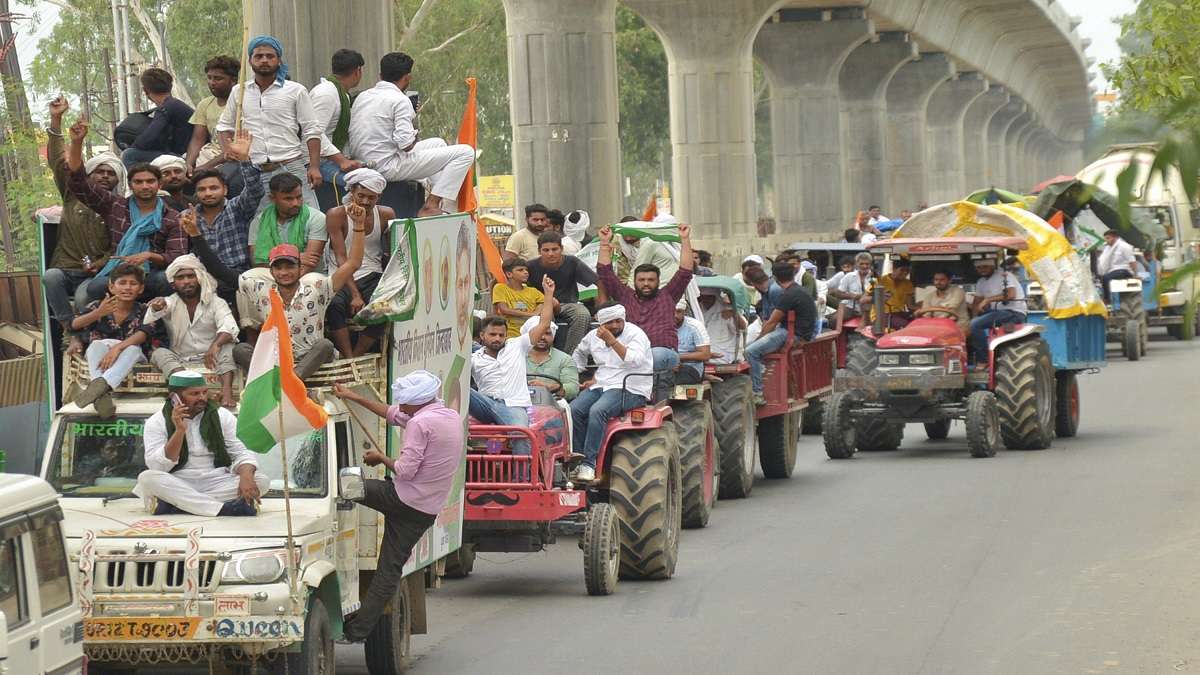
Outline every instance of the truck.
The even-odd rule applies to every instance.
[[[471,304],[474,292],[475,228],[466,214],[392,222],[394,247],[403,246],[411,264],[404,272],[410,311],[393,322],[385,353],[329,362],[306,381],[310,395],[329,414],[325,427],[287,439],[259,457],[260,470],[272,480],[257,516],[212,518],[189,515],[153,515],[131,491],[144,464],[141,437],[146,419],[162,408],[166,393],[162,374],[150,366],[138,366],[115,392],[116,418],[102,420],[92,408],[65,404],[55,412],[40,473],[61,495],[64,528],[83,616],[82,638],[93,672],[119,664],[176,666],[183,663],[258,664],[294,674],[327,672],[333,668],[334,641],[342,635],[343,617],[355,611],[376,567],[383,530],[381,515],[353,501],[357,479],[383,476],[382,468],[359,467],[364,451],[375,447],[394,455],[403,434],[366,409],[331,395],[332,384],[340,383],[371,399],[389,401],[389,379],[420,367],[438,374],[444,382],[443,399],[466,421]],[[437,586],[447,558],[461,546],[465,467],[461,465],[453,488],[435,523],[415,547],[392,603],[364,645],[367,667],[373,675],[403,672],[411,635],[427,632],[426,591]],[[86,366],[76,356],[64,359],[64,400],[86,383]],[[290,499],[284,499],[282,450],[287,450]]]
[[[1174,168],[1168,168],[1164,174],[1150,174],[1157,155],[1157,146],[1151,143],[1112,145],[1096,160],[1080,171],[1076,176],[1082,181],[1093,184],[1113,194],[1118,194],[1117,176],[1129,166],[1137,167],[1132,186],[1134,211],[1148,216],[1165,228],[1167,237],[1153,257],[1161,267],[1158,274],[1165,279],[1185,265],[1200,259],[1200,209],[1189,198],[1181,176]],[[1194,276],[1180,279],[1176,289],[1161,293],[1156,287],[1148,290],[1155,296],[1144,301],[1150,326],[1165,326],[1171,336],[1181,340],[1192,340],[1200,326],[1200,313],[1192,313],[1190,322],[1185,321],[1186,307],[1195,298],[1197,289]]]
[[[86,669],[83,651],[83,625],[78,596],[73,585],[62,527],[63,514],[54,489],[43,480],[30,475],[0,473],[0,674],[23,675],[27,673],[83,674]]]

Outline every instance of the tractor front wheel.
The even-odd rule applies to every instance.
[[[981,458],[994,457],[1002,442],[1000,431],[1000,419],[996,396],[990,391],[975,391],[970,394],[966,403],[966,432],[969,451],[972,457]]]
[[[720,480],[719,498],[731,499],[748,497],[753,489],[755,460],[758,451],[755,427],[755,407],[753,401],[751,384],[748,376],[738,374],[712,386],[712,407],[715,424],[715,435],[719,452]]]
[[[822,434],[827,456],[831,459],[848,459],[852,457],[856,450],[855,426],[852,418],[852,411],[856,400],[847,392],[835,392],[824,405],[824,417],[822,421]]]
[[[1057,437],[1075,437],[1078,428],[1080,415],[1080,396],[1077,378],[1074,372],[1066,371],[1057,374],[1055,399],[1056,403],[1055,432]]]
[[[677,439],[673,423],[667,421],[662,428],[620,433],[612,441],[610,475],[610,501],[620,519],[620,577],[634,579],[669,579],[675,571],[681,522],[682,481]]]
[[[584,554],[584,568],[585,584],[589,595],[609,595],[613,593],[617,584],[620,561],[620,525],[616,510],[608,503],[595,503],[589,509],[581,543]]]
[[[713,490],[712,474],[715,468],[711,464],[715,442],[713,430],[713,416],[708,400],[673,401],[673,417],[679,436],[679,454],[683,477],[682,492],[682,526],[689,529],[705,527],[709,520],[716,496]]]
[[[1122,353],[1128,360],[1133,361],[1139,360],[1142,354],[1141,335],[1141,323],[1134,320],[1128,320],[1125,324],[1122,339]]]

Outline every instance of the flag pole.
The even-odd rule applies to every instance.
[[[290,497],[289,465],[287,458],[286,442],[287,440],[284,429],[283,407],[281,403],[277,408],[280,438],[281,459],[287,536],[288,565],[289,577],[289,591],[293,604],[293,610],[297,611],[297,577],[298,573],[297,558],[294,548],[293,527]]]
[[[235,138],[242,128],[245,91],[246,87],[246,75],[249,68],[248,58],[249,32],[250,19],[248,12],[252,4],[246,0],[242,1],[242,9],[243,35],[241,63],[239,74],[240,86],[235,122]]]

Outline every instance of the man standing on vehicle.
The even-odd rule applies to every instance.
[[[586,335],[571,356],[580,372],[588,367],[589,356],[597,367],[593,379],[580,385],[585,388],[570,404],[573,424],[572,443],[574,453],[583,455],[584,459],[572,475],[573,480],[583,482],[594,480],[596,465],[608,421],[634,408],[646,405],[651,397],[653,386],[653,361],[649,338],[639,327],[626,321],[626,310],[621,304],[609,303],[595,314],[600,326]]]
[[[970,333],[969,340],[976,365],[986,364],[988,359],[988,331],[996,326],[1008,323],[1019,323],[1024,321],[1026,316],[1025,293],[1015,275],[1006,271],[998,271],[996,258],[979,258],[974,264],[979,277],[976,283],[975,294],[972,310],[975,317],[970,323]]]
[[[168,379],[169,395],[162,409],[148,418],[144,425],[145,469],[140,475],[132,492],[146,500],[154,515],[184,513],[206,516],[254,516],[262,493],[269,490],[270,480],[259,471],[254,456],[237,437],[237,420],[233,413],[209,400],[207,385],[202,374],[191,369],[174,372]]]
[[[1103,295],[1106,301],[1110,299],[1109,285],[1112,280],[1133,278],[1136,262],[1133,246],[1122,239],[1117,231],[1111,229],[1104,232],[1103,236],[1106,243],[1097,258],[1096,269],[1101,281]]]
[[[365,493],[360,503],[384,515],[384,534],[377,566],[359,610],[347,618],[343,630],[345,639],[351,642],[362,641],[373,631],[387,604],[392,601],[402,577],[402,570],[413,548],[443,508],[466,450],[463,424],[456,410],[446,407],[439,396],[442,390],[441,379],[426,371],[418,370],[393,381],[391,406],[362,396],[339,384],[334,385],[334,394],[341,399],[355,403],[386,419],[390,425],[402,427],[404,439],[398,458],[392,459],[374,448],[363,454],[363,463],[369,466],[383,465],[394,473],[392,480],[369,479],[365,481]]]
[[[612,299],[624,306],[629,321],[638,326],[648,336],[652,349],[654,371],[667,373],[660,377],[660,387],[670,387],[673,383],[673,371],[679,365],[678,336],[674,319],[675,305],[684,295],[694,273],[686,266],[678,266],[669,282],[660,289],[660,272],[658,267],[650,264],[639,265],[634,270],[634,290],[619,282],[611,263],[613,249],[611,228],[604,226],[599,231],[601,244],[597,262],[597,273],[602,287]],[[681,245],[680,260],[691,260],[690,226],[681,223],[679,231]]]
[[[538,325],[528,332],[522,332],[516,337],[507,339],[507,322],[499,317],[486,318],[479,336],[483,348],[471,353],[472,376],[475,386],[470,392],[470,415],[484,424],[529,427],[529,409],[532,405],[527,383],[526,359],[536,342],[548,331],[553,319],[553,306],[543,302]],[[513,440],[513,454],[529,455],[530,449],[528,440]],[[554,280],[546,276],[541,283],[545,294],[552,295],[555,288]]]
[[[776,262],[771,271],[782,290],[770,313],[765,319],[758,338],[746,347],[745,355],[749,364],[754,403],[758,406],[765,405],[766,400],[763,394],[763,360],[769,354],[777,351],[784,346],[790,333],[800,340],[811,340],[814,335],[817,319],[817,312],[814,300],[800,285],[794,282],[796,270],[789,262]],[[788,312],[795,312],[795,326],[788,327]]]
[[[534,287],[540,287],[542,279],[547,276],[553,279],[556,285],[555,299],[559,303],[555,309],[555,319],[568,324],[562,338],[556,338],[556,345],[568,354],[572,352],[589,329],[591,314],[579,299],[579,287],[595,285],[597,281],[597,275],[592,269],[572,255],[563,255],[562,236],[551,232],[544,232],[537,238],[539,256],[528,261],[529,278],[527,283]]]

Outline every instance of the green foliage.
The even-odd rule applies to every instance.
[[[1160,117],[1169,112],[1175,104],[1200,94],[1196,79],[1200,74],[1200,43],[1197,39],[1197,18],[1200,14],[1200,0],[1141,0],[1136,10],[1121,20],[1123,56],[1118,64],[1102,66],[1106,76],[1120,93],[1122,108],[1156,114]],[[1200,111],[1192,109],[1172,116],[1171,125],[1178,127],[1200,127]]]
[[[204,64],[214,56],[227,55],[240,60],[242,40],[242,0],[186,0],[169,3],[165,20],[168,50],[172,59],[177,83],[182,84],[194,102],[210,95],[206,83]]]
[[[631,205],[639,214],[659,177],[670,179],[671,157],[667,64],[665,52],[657,35],[638,15],[623,6],[618,6],[616,17],[616,42],[621,150],[624,174],[631,178]]]
[[[40,208],[59,203],[60,199],[51,174],[45,164],[40,162],[21,174],[20,180],[6,181],[4,188],[10,217],[16,267],[8,268],[6,256],[0,255],[0,266],[5,272],[39,270],[39,236],[34,217],[35,212]],[[39,146],[45,141],[32,134],[19,134],[6,138],[0,149],[0,165],[12,170],[24,164],[21,158],[31,152],[36,154]],[[7,123],[4,116],[0,114],[0,125]]]
[[[500,0],[425,0],[436,3],[415,32],[399,49],[414,57],[413,88],[421,94],[420,127],[422,137],[442,137],[451,142],[456,138],[466,100],[465,78],[474,76],[478,82],[478,121],[481,174],[488,175],[511,173],[511,143],[512,135],[508,97],[507,47],[504,10]],[[397,22],[411,20],[424,0],[398,0],[396,6]],[[402,26],[397,26],[397,35],[399,39]]]

